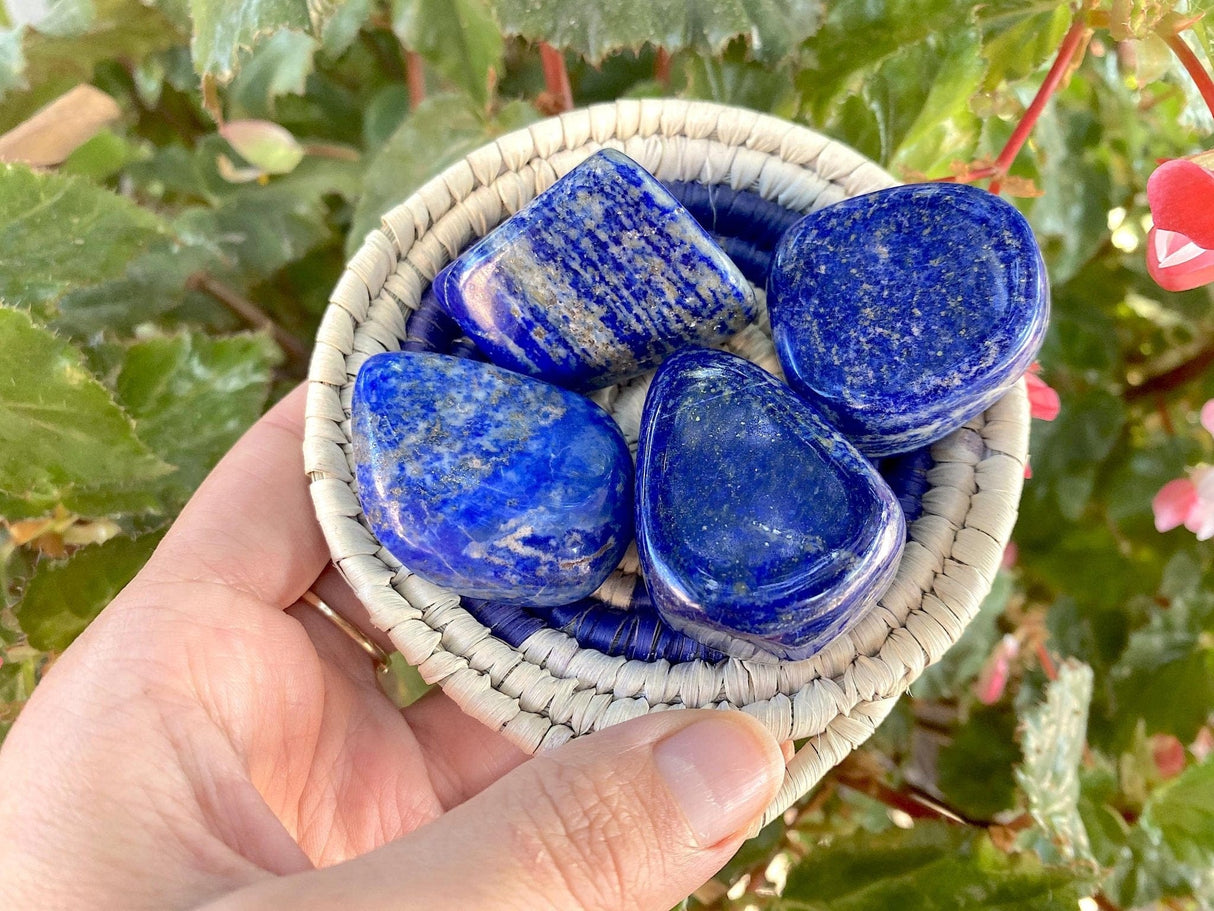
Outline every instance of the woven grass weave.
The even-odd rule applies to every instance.
[[[811,660],[768,664],[746,661],[646,662],[609,657],[554,629],[541,630],[514,649],[461,608],[458,596],[415,577],[380,546],[362,521],[351,464],[350,403],[354,377],[367,356],[401,346],[407,316],[439,269],[601,146],[619,148],[662,180],[691,180],[749,191],[801,212],[895,183],[888,174],[850,149],[803,127],[743,109],[679,100],[639,100],[576,110],[502,137],[453,165],[383,217],[381,230],[372,231],[340,277],[322,321],[310,368],[304,459],[316,511],[338,568],[370,611],[371,616],[428,682],[438,682],[460,706],[528,751],[551,748],[582,734],[652,711],[683,707],[739,708],[759,719],[777,738],[803,740],[763,824],[785,810],[875,729],[904,690],[959,637],[990,587],[1014,523],[1027,453],[1029,414],[1023,381],[990,410],[935,445],[922,516],[910,525],[907,547],[892,587],[859,624]],[[613,413],[631,443],[635,439],[644,382],[595,397]],[[768,337],[757,324],[731,347],[776,372]]]

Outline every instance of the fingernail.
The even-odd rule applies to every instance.
[[[700,847],[709,847],[743,829],[762,813],[783,770],[778,749],[760,740],[761,735],[742,720],[723,715],[693,723],[659,742],[654,749],[655,764],[685,816]]]

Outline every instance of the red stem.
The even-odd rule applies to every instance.
[[[426,97],[426,83],[423,58],[416,51],[407,51],[405,55],[405,61],[406,77],[411,108],[417,108]]]
[[[994,163],[996,174],[989,187],[991,193],[999,193],[1002,176],[1007,173],[1020,150],[1028,138],[1046,104],[1061,84],[1077,53],[1084,44],[1089,31],[1085,15],[1081,12],[1076,18],[1062,41],[1056,57],[1041,86],[1007,142]]]
[[[669,53],[665,48],[659,47],[656,52],[654,66],[654,78],[661,85],[664,90],[669,90],[671,77],[671,58]]]
[[[1044,642],[1037,642],[1035,649],[1040,665],[1048,680],[1053,681],[1058,678],[1058,670]]]
[[[570,83],[563,55],[560,51],[546,43],[541,42],[539,46],[547,92],[560,104],[560,110],[570,110],[573,106],[573,101]]]
[[[1214,82],[1193,51],[1178,33],[1173,32],[1162,37],[1181,62],[1196,85],[1208,109],[1214,116]]]

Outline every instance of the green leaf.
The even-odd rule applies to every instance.
[[[379,149],[402,123],[412,107],[407,87],[399,84],[392,84],[386,86],[371,98],[364,112],[363,123],[363,134],[364,146],[369,149]]]
[[[253,51],[258,42],[267,39],[284,29],[315,35],[309,11],[310,4],[304,0],[250,0],[244,3],[233,4],[224,0],[188,0],[194,29],[191,47],[196,71],[200,74],[213,76],[222,83],[228,83],[235,75],[241,53]]]
[[[389,138],[367,169],[363,195],[357,204],[346,245],[348,255],[357,250],[366,234],[378,225],[381,215],[405,199],[426,181],[454,162],[505,132],[523,127],[538,117],[531,106],[520,101],[506,104],[495,118],[489,119],[464,95],[438,95],[426,99]]]
[[[315,53],[319,45],[312,36],[298,31],[284,30],[278,32],[259,44],[249,57],[241,62],[238,73],[230,85],[227,96],[232,107],[229,116],[236,116],[232,110],[252,118],[267,118],[273,116],[275,99],[283,95],[304,95],[308,77],[313,71]]]
[[[1018,4],[1013,8],[998,10],[993,7],[980,8],[978,14],[985,28],[982,56],[988,65],[983,87],[988,91],[996,90],[1002,82],[1020,79],[1030,75],[1055,55],[1070,24],[1072,17],[1068,2],[1058,0],[1052,9],[1041,9],[1042,3]]]
[[[1015,743],[1015,714],[1006,706],[979,706],[974,708],[966,722],[955,732],[952,740],[940,750],[936,761],[937,785],[951,805],[972,819],[989,820],[1001,811],[1013,807],[1017,798],[1012,772],[1021,755]]]
[[[1208,896],[1214,889],[1214,885],[1209,880],[1210,868],[1195,869],[1176,858],[1156,829],[1139,824],[1131,829],[1119,851],[1114,867],[1102,882],[1102,890],[1119,908],[1153,908],[1161,898],[1199,895]]]
[[[329,237],[329,229],[325,222],[326,208],[320,197],[298,193],[296,186],[272,184],[266,187],[252,186],[230,197],[215,209],[199,207],[185,210],[174,222],[174,228],[188,244],[209,248],[220,265],[215,271],[231,274],[236,280],[245,283],[268,277],[288,263],[298,259]]]
[[[78,550],[64,560],[39,565],[16,609],[16,615],[32,646],[45,651],[58,651],[66,648],[113,598],[126,586],[150,556],[164,533],[156,530],[133,538],[123,536]]]
[[[1052,497],[1062,517],[1073,521],[1082,517],[1092,499],[1100,466],[1113,449],[1125,426],[1126,408],[1120,397],[1100,389],[1079,391],[1067,396],[1062,414],[1053,423],[1034,422],[1031,453],[1034,476],[1026,488],[1026,499],[1035,500]]]
[[[801,69],[796,82],[805,116],[860,151],[912,178],[946,170],[953,161],[971,159],[979,134],[979,122],[968,106],[986,71],[980,54],[981,37],[968,5],[924,2],[912,4],[913,8],[844,2],[832,6],[822,29],[806,46],[817,65]]]
[[[332,58],[337,58],[346,52],[353,44],[372,11],[372,0],[345,0],[337,8],[325,24],[322,31],[322,48],[324,53]]]
[[[136,157],[138,153],[133,144],[106,128],[75,149],[58,169],[61,174],[84,177],[95,182],[102,182],[118,173],[122,168]]]
[[[984,67],[979,56],[981,44],[977,30],[956,28],[938,40],[930,39],[897,55],[881,69],[882,84],[880,95],[872,85],[866,86],[870,99],[880,104],[890,151],[888,159],[893,167],[907,174],[930,174],[942,171],[953,161],[970,157],[978,134],[978,120],[970,113],[969,103],[984,74]],[[907,86],[926,86],[928,90],[907,94]]]
[[[1058,678],[1047,685],[1045,702],[1037,706],[1025,716],[1021,742],[1025,758],[1015,774],[1028,799],[1030,814],[1048,837],[1062,861],[1093,860],[1090,844],[1078,807],[1080,796],[1079,764],[1082,760],[1093,681],[1091,667],[1069,659],[1060,666]]]
[[[163,322],[174,312],[195,322],[205,319],[204,296],[188,288],[187,282],[192,274],[216,268],[216,262],[222,262],[220,253],[213,243],[191,243],[188,238],[165,238],[155,243],[130,262],[124,274],[119,278],[69,292],[58,302],[58,314],[48,322],[52,328],[82,342],[99,332],[128,333],[151,321]]]
[[[723,55],[717,56],[688,52],[683,55],[687,81],[685,95],[774,113],[791,119],[796,113],[797,96],[794,90],[791,68],[773,66],[748,59],[747,49],[743,41],[733,41]]]
[[[1092,84],[1085,81],[1072,81],[1043,111],[1034,129],[1032,156],[1019,156],[1015,172],[1032,178],[1043,195],[1020,201],[1046,256],[1051,280],[1057,283],[1068,281],[1097,253],[1108,237],[1108,212],[1120,203],[1105,156],[1111,137],[1106,137],[1106,125],[1097,108]],[[1125,111],[1119,116],[1132,117],[1132,111]]]
[[[122,350],[115,385],[118,400],[135,419],[142,439],[177,470],[161,482],[161,490],[173,505],[182,505],[218,460],[263,411],[274,366],[281,358],[275,345],[265,335],[249,334],[212,339],[198,333],[184,333],[174,336],[154,337],[133,342]]]
[[[578,52],[595,64],[614,51],[625,49],[637,50],[647,42],[673,53],[687,48],[718,55],[733,37],[747,36],[754,56],[769,63],[781,60],[818,27],[820,5],[812,0],[498,0],[498,14],[504,32]]]
[[[782,900],[774,906],[781,911],[888,911],[939,911],[945,909],[1075,909],[1079,897],[1089,894],[1083,877],[1066,868],[1046,867],[1032,854],[1007,855],[993,845],[983,831],[942,823],[918,822],[911,830],[895,829],[875,836],[867,833],[815,847],[789,874]]]
[[[1094,793],[1092,803],[1103,805],[1105,812],[1096,816],[1097,820],[1114,820],[1106,829],[1113,847],[1111,869],[1101,886],[1107,896],[1120,907],[1143,908],[1166,897],[1199,896],[1208,899],[1214,891],[1214,764],[1207,759],[1204,763],[1190,767],[1179,776],[1157,788],[1148,798],[1136,825],[1129,827],[1119,813],[1108,806],[1116,797],[1114,788],[1105,787],[1103,794]]]
[[[1201,629],[1186,622],[1182,612],[1169,611],[1155,614],[1148,625],[1134,632],[1124,653],[1110,673],[1117,715],[1119,742],[1128,742],[1139,719],[1145,720],[1147,733],[1169,733],[1188,743],[1214,710],[1214,650]]]
[[[502,59],[504,47],[502,36],[487,0],[392,0],[392,29],[406,48],[416,52],[439,73],[467,92],[483,106],[490,100],[490,87],[503,67]]]
[[[1091,752],[1091,766],[1080,769],[1080,799],[1078,807],[1085,830],[1088,834],[1093,856],[1102,867],[1109,868],[1114,866],[1130,832],[1130,827],[1124,816],[1114,805],[1119,802],[1117,773],[1114,764],[1098,753]]]
[[[1155,828],[1177,859],[1199,871],[1206,871],[1210,884],[1214,886],[1214,761],[1207,760],[1203,763],[1189,767],[1182,774],[1167,782],[1152,794],[1143,810],[1143,825]]]
[[[35,325],[26,313],[0,307],[0,514],[11,520],[45,514],[60,505],[87,516],[153,510],[156,504],[147,491],[154,481],[172,470],[137,437],[132,422],[87,368],[80,353],[48,331]]]
[[[896,4],[874,3],[863,0],[841,0],[830,4],[820,31],[805,44],[812,63],[802,68],[796,79],[811,120],[818,123],[825,123],[832,106],[859,86],[865,72],[874,72],[882,62],[937,35],[944,35],[970,23],[974,6],[961,0],[912,0]]]
[[[121,276],[132,258],[167,232],[160,218],[115,194],[79,178],[35,173],[23,166],[0,165],[0,300],[46,318],[54,315],[56,302],[69,291]]]

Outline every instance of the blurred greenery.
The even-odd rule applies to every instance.
[[[308,346],[343,263],[383,212],[443,167],[490,139],[551,112],[561,95],[544,77],[540,41],[562,56],[576,104],[665,93],[743,105],[816,126],[909,180],[984,176],[1022,120],[1070,28],[1086,26],[1080,51],[1001,184],[1032,222],[1048,262],[1054,307],[1040,375],[1061,394],[1061,416],[1033,427],[1032,466],[1007,567],[961,642],[916,684],[881,730],[784,819],[767,828],[688,905],[738,909],[879,908],[1196,908],[1214,905],[1214,550],[1185,530],[1155,531],[1150,500],[1165,483],[1214,455],[1196,414],[1214,392],[1214,310],[1209,287],[1176,295],[1158,288],[1145,271],[1146,181],[1157,162],[1214,146],[1214,118],[1161,36],[1177,26],[1207,69],[1212,37],[1204,0],[746,0],[344,0],[249,0],[237,9],[218,0],[57,0],[32,24],[0,9],[0,132],[13,129],[81,82],[109,94],[120,112],[95,134],[63,148],[57,166],[30,168],[1,141],[0,228],[0,737],[48,666],[135,572],[208,469],[275,397],[304,375]],[[268,120],[290,131],[305,156],[288,174],[259,174],[219,134],[219,120]],[[421,685],[397,660],[392,695],[404,703]]]

